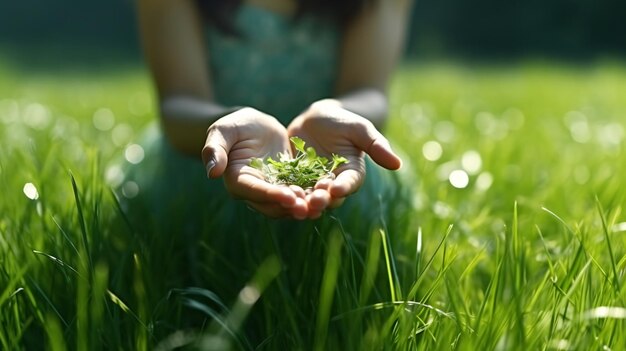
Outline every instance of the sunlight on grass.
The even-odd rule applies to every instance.
[[[128,216],[121,200],[109,188],[121,186],[127,198],[140,191],[127,181],[121,163],[144,164],[146,153],[137,140],[155,113],[150,81],[143,70],[130,68],[113,72],[39,73],[19,72],[6,63],[0,64],[0,106],[0,344],[0,349],[149,349],[170,350],[182,347],[205,349],[254,349],[577,350],[618,349],[626,344],[626,290],[623,278],[626,267],[626,219],[622,210],[626,193],[624,151],[626,132],[626,67],[611,62],[574,66],[530,62],[513,66],[465,66],[453,64],[409,64],[398,71],[391,88],[391,120],[387,129],[393,145],[406,154],[404,170],[416,176],[414,206],[371,233],[348,233],[327,214],[312,232],[282,233],[258,227],[259,235],[211,238],[212,220],[206,217],[203,233],[187,233],[179,214],[170,213],[171,226],[160,226],[148,216]],[[398,229],[406,221],[415,225]]]

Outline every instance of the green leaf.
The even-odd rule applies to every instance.
[[[305,141],[297,137],[289,138],[297,151],[295,157],[291,158],[289,153],[278,153],[278,162],[269,156],[265,162],[258,158],[252,158],[249,165],[262,171],[266,180],[271,183],[278,184],[296,185],[306,189],[314,186],[319,180],[333,175],[332,172],[340,165],[349,162],[346,158],[333,154],[332,157],[332,165],[329,170],[329,159],[318,155],[316,151],[312,146],[305,149]]]
[[[267,160],[267,163],[279,169],[284,167],[282,162],[273,160],[270,156]]]
[[[343,164],[345,164],[349,162],[346,158],[335,154],[332,155],[333,159],[333,164],[330,170],[330,172],[334,171],[336,168]]]
[[[278,156],[280,162],[289,162],[291,159],[288,153],[279,153]]]
[[[307,158],[312,161],[316,159],[317,158],[317,154],[314,148],[312,147],[308,147],[306,150]]]
[[[296,149],[297,150],[304,153],[306,152],[304,148],[305,146],[305,141],[298,137],[294,136],[295,137],[291,137],[290,140],[293,144]]]
[[[259,170],[263,170],[263,160],[259,158],[252,158],[250,162],[250,166],[254,168]]]

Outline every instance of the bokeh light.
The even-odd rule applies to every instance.
[[[442,155],[443,151],[441,144],[436,141],[428,141],[423,145],[422,149],[422,153],[425,159],[429,161],[436,161],[440,159]]]
[[[144,158],[145,154],[143,149],[140,145],[136,144],[130,144],[125,150],[125,157],[128,162],[134,164],[138,164],[142,162]]]
[[[478,191],[485,191],[489,189],[492,185],[494,180],[492,174],[488,172],[482,172],[477,177],[475,182],[475,186]]]
[[[469,183],[469,177],[467,173],[463,170],[457,170],[459,169],[452,171],[449,176],[449,181],[452,186],[456,188],[462,189],[467,187]]]
[[[39,198],[39,194],[37,189],[34,184],[29,182],[25,184],[23,188],[23,192],[28,199],[32,200],[36,200]]]
[[[124,173],[119,165],[114,165],[107,168],[107,169],[105,173],[105,181],[106,181],[108,185],[114,188],[118,187],[124,180]]]
[[[26,125],[34,129],[38,130],[42,130],[46,128],[50,125],[52,119],[50,113],[46,107],[41,104],[37,103],[32,103],[27,105],[23,113],[23,120]]]
[[[582,144],[587,143],[591,140],[592,135],[590,127],[586,116],[582,112],[576,111],[571,111],[566,114],[564,118],[565,122],[568,126],[572,139],[577,142]]]
[[[114,145],[119,146],[123,146],[127,144],[132,140],[133,136],[133,128],[129,125],[125,123],[121,123],[116,126],[112,131],[111,137]]]
[[[474,150],[467,150],[463,155],[461,159],[461,163],[463,168],[468,174],[473,175],[477,174],[481,170],[482,166],[482,159],[478,151]]]
[[[132,181],[127,181],[123,184],[122,189],[122,195],[130,199],[134,198],[138,195],[140,190],[139,186],[136,182]]]
[[[107,131],[113,128],[115,121],[115,117],[113,113],[110,109],[106,108],[100,108],[93,114],[92,121],[95,128],[101,131]]]

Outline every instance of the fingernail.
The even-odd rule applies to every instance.
[[[216,161],[213,159],[211,159],[207,162],[206,167],[207,177],[210,178],[211,178],[211,174],[210,176],[211,171],[215,166],[216,165]]]

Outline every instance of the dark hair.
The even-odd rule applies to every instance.
[[[295,18],[307,14],[313,14],[334,21],[341,24],[347,22],[365,6],[370,0],[297,0],[298,6]],[[232,18],[237,9],[241,4],[243,0],[196,0],[197,5],[203,16],[206,20],[221,30],[233,34],[237,34],[232,25]]]

